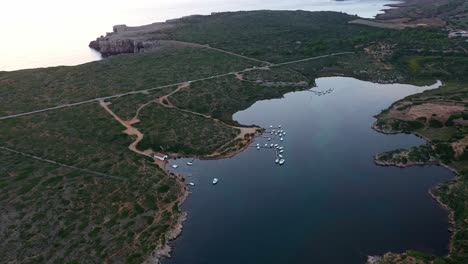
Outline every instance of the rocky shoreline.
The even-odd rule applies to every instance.
[[[173,247],[171,244],[171,242],[178,238],[182,234],[183,228],[183,223],[186,221],[188,214],[187,212],[181,212],[175,224],[172,229],[167,232],[166,237],[165,243],[161,245],[156,249],[153,252],[147,259],[143,264],[161,264],[164,258],[170,258]],[[234,156],[242,152],[248,148],[254,140],[263,133],[259,132],[254,134],[254,136],[247,140],[243,147],[229,152],[224,155],[210,157],[200,156],[192,156],[189,158],[194,158],[210,160],[217,160],[229,158]],[[179,206],[183,204],[190,194],[190,193],[184,186],[184,191],[182,196],[179,202]],[[175,175],[182,185],[184,185],[185,179],[183,175],[177,174],[179,175]],[[165,169],[169,162],[165,162],[162,168],[168,175],[172,174],[169,170]],[[255,127],[263,132],[265,130],[262,128]],[[182,158],[182,156],[177,156],[174,158]]]
[[[179,215],[177,220],[175,224],[166,234],[166,238],[165,243],[157,247],[151,254],[142,264],[161,264],[164,258],[168,258],[171,257],[172,247],[170,243],[178,237],[180,236],[183,230],[183,224],[187,218],[187,213],[182,211]],[[179,202],[179,205],[183,204],[183,203],[190,193],[184,188],[184,193]],[[180,183],[183,184],[183,182]]]
[[[448,182],[439,184],[428,190],[429,195],[443,208],[448,211],[448,221],[449,225],[448,230],[451,234],[449,244],[449,250],[448,257],[453,251],[453,246],[454,238],[457,232],[455,220],[455,211],[442,201],[440,196],[437,195],[437,190],[444,184],[449,184],[451,185],[456,183],[459,177],[459,172],[454,168],[445,164],[438,160],[434,160],[430,162],[421,162],[411,161],[406,163],[390,161],[385,161],[379,160],[379,156],[384,153],[379,153],[374,156],[374,163],[380,166],[393,166],[401,168],[405,168],[413,166],[421,166],[434,165],[441,166],[451,171],[455,174],[455,178]],[[398,253],[388,252],[381,256],[368,256],[366,264],[383,264],[388,262],[386,261],[391,261],[391,263],[396,263],[401,260],[401,256],[407,257],[406,253]],[[377,127],[376,122],[372,125],[372,129],[379,133],[386,134],[395,134],[404,133],[400,131],[386,130]],[[410,133],[424,139],[429,143],[431,140],[416,133]]]

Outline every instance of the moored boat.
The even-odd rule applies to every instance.
[[[214,185],[218,183],[219,179],[218,178],[214,178],[212,182],[213,184]]]

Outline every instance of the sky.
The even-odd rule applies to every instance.
[[[100,59],[100,55],[86,47],[91,40],[112,30],[112,26],[118,24],[139,25],[162,21],[169,19],[192,14],[208,14],[215,11],[227,11],[265,9],[337,10],[369,17],[373,16],[386,3],[390,3],[390,0],[352,0],[341,2],[329,0],[194,0],[59,0],[3,0],[1,5],[0,22],[0,30],[2,37],[0,43],[0,70],[12,70],[45,66],[60,65],[73,65],[89,61]]]

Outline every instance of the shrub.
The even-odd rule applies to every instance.
[[[429,126],[433,128],[442,128],[444,126],[443,123],[438,120],[434,119],[430,119],[429,122]]]

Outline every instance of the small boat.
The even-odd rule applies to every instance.
[[[280,160],[278,158],[277,160],[276,158],[275,163],[278,164]]]
[[[258,149],[256,150],[260,150],[260,146],[255,147]]]
[[[195,186],[195,183],[191,182],[189,182],[188,185],[193,186]]]
[[[186,163],[188,166],[192,166],[193,164],[193,162],[188,162]]]
[[[284,151],[285,150],[280,150],[279,153],[283,153]]]
[[[273,128],[272,124],[271,126],[270,124],[270,128]]]
[[[281,141],[285,140],[281,137],[280,140]]]
[[[273,135],[275,133],[271,132],[270,131],[270,135]]]
[[[214,186],[216,184],[217,184],[219,180],[217,179],[219,178],[214,178],[212,182]]]
[[[177,169],[179,166],[176,164],[171,165],[172,168]]]
[[[279,150],[283,150],[285,148],[281,146],[278,147]]]
[[[283,135],[286,135],[286,132],[283,132]]]
[[[282,158],[279,162],[279,165],[283,165],[285,162],[284,158],[283,160]]]
[[[265,144],[265,147],[268,147],[268,144]]]
[[[271,138],[266,139],[269,141],[271,141]]]
[[[283,126],[280,125],[277,127],[281,128]]]
[[[260,144],[258,143],[255,145],[260,146]]]
[[[283,158],[283,155],[279,154],[278,156],[279,158]]]
[[[270,144],[270,148],[273,148],[274,145],[272,144]]]
[[[274,147],[278,147],[278,144],[274,144]]]

